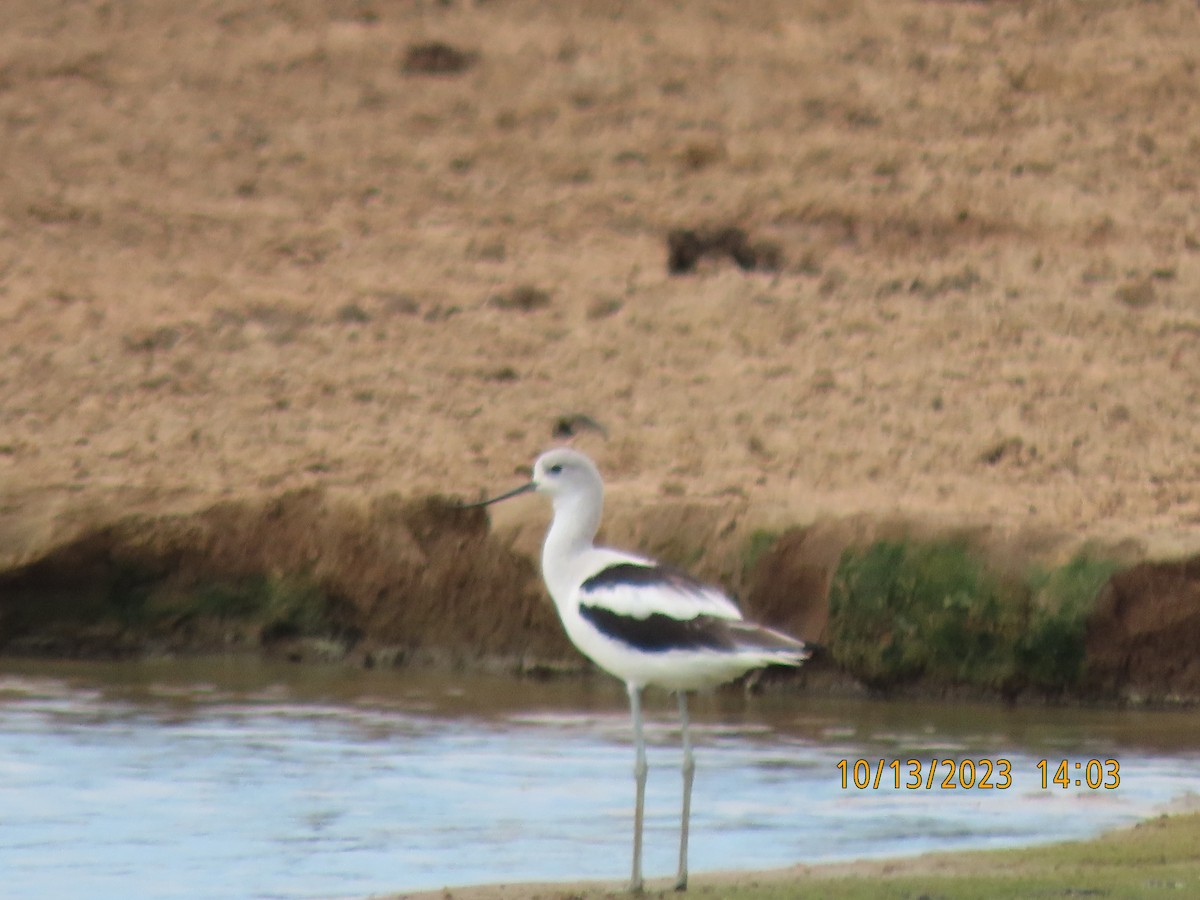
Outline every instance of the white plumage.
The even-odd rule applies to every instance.
[[[806,644],[779,632],[745,621],[737,605],[720,590],[700,583],[684,573],[639,556],[593,545],[603,506],[603,481],[594,463],[582,453],[566,447],[550,450],[537,459],[530,483],[478,505],[486,505],[533,490],[550,496],[555,513],[543,547],[542,574],[569,638],[592,662],[625,682],[630,698],[637,755],[635,769],[637,784],[631,890],[642,890],[641,845],[646,768],[641,711],[641,690],[650,684],[678,692],[684,757],[684,791],[679,868],[675,888],[683,891],[687,882],[687,842],[693,762],[687,726],[686,691],[717,685],[753,669],[772,664],[799,665],[811,654]]]

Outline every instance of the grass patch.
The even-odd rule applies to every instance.
[[[314,579],[302,574],[257,574],[243,577],[206,580],[181,584],[162,572],[135,566],[121,566],[112,573],[104,605],[105,616],[127,628],[155,631],[168,630],[183,622],[199,620],[261,626],[264,636],[320,636],[328,633],[333,626],[327,594]]]
[[[213,582],[198,587],[189,592],[190,607],[187,611],[195,615],[226,620],[254,621],[262,623],[265,629],[277,635],[313,636],[326,633],[330,626],[327,598],[320,586],[310,578],[298,575],[256,575],[234,581]]]
[[[694,875],[686,896],[737,900],[790,900],[799,896],[831,900],[1009,900],[1060,897],[1099,897],[1118,900],[1200,896],[1200,814],[1161,817],[1089,840],[1020,849],[933,854],[911,858],[818,866],[804,873],[797,870]],[[600,900],[620,895],[611,883],[610,884],[490,886],[454,889],[453,896],[462,900],[509,900],[537,896]],[[668,880],[655,878],[645,892],[648,897],[677,897]],[[451,892],[440,891],[413,895],[415,900],[433,900]]]
[[[1062,690],[1077,684],[1083,675],[1087,621],[1100,590],[1119,568],[1118,563],[1082,553],[1061,567],[1050,570],[1035,570],[1030,573],[1029,585],[1033,600],[1029,623],[1025,634],[1017,644],[1016,655],[1022,672],[1038,687]]]
[[[11,646],[21,652],[108,656],[135,653],[141,648],[166,646],[202,650],[283,638],[329,638],[340,640],[354,633],[338,600],[308,573],[223,576],[210,573],[184,575],[169,561],[118,556],[104,546],[88,546],[29,567],[18,577],[0,578],[0,647]]]
[[[830,645],[834,658],[856,677],[875,687],[890,687],[921,678],[944,684],[964,684],[1007,692],[1027,688],[1061,690],[1076,686],[1083,672],[1086,621],[1099,590],[1117,568],[1116,563],[1082,553],[1061,567],[1033,569],[1020,578],[994,571],[965,540],[931,542],[881,541],[864,548],[851,548],[843,554],[830,591]]]
[[[835,659],[867,684],[884,687],[924,677],[950,683],[963,682],[1001,688],[1013,677],[1015,660],[1011,651],[1026,614],[1018,592],[987,571],[965,542],[883,542],[845,552],[830,590],[830,642]]]
[[[821,877],[819,868],[814,877],[789,879],[773,883],[722,886],[711,891],[728,900],[771,900],[804,896],[843,900],[878,900],[882,898],[955,898],[959,900],[1005,900],[1009,898],[1062,897],[1145,898],[1195,896],[1200,890],[1200,815],[1154,819],[1129,830],[1108,834],[1091,841],[1066,843],[1028,849],[940,855],[896,863],[887,869],[884,864],[866,864],[867,873],[838,877]]]

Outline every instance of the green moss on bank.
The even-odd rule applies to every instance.
[[[1120,566],[1114,561],[1096,557],[1083,553],[1058,568],[1031,570],[1027,583],[1031,592],[1032,608],[1027,629],[1016,645],[1016,663],[1032,684],[1038,687],[1059,690],[1078,686],[1085,673],[1085,644],[1088,622],[1100,591]]]
[[[328,596],[316,581],[304,575],[268,575],[261,574],[231,581],[215,581],[196,586],[184,595],[181,613],[228,620],[253,621],[278,634],[308,636],[324,634],[334,627]]]
[[[843,555],[830,590],[830,649],[836,661],[869,685],[887,687],[922,679],[949,685],[963,684],[1003,692],[1023,690],[1060,691],[1077,687],[1084,673],[1086,625],[1096,597],[1118,564],[1083,552],[1056,568],[1034,567],[1018,576],[996,570],[966,540],[918,541],[880,541],[863,548],[849,548]]]

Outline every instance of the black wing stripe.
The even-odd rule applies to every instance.
[[[580,604],[580,615],[603,634],[632,648],[646,652],[663,652],[671,650],[704,650],[733,651],[737,646],[728,627],[730,620],[701,615],[687,620],[681,620],[659,613],[654,613],[642,618],[621,614],[605,607]]]
[[[639,651],[653,653],[680,650],[731,652],[750,650],[779,655],[782,660],[807,658],[811,653],[804,643],[779,632],[751,623],[704,615],[687,620],[679,620],[657,612],[643,618],[621,614],[605,607],[580,604],[580,615],[603,634]]]

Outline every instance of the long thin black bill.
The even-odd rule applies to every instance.
[[[483,501],[474,503],[462,504],[460,508],[474,508],[487,506],[536,489],[536,484],[532,481],[513,490],[493,498]]]

